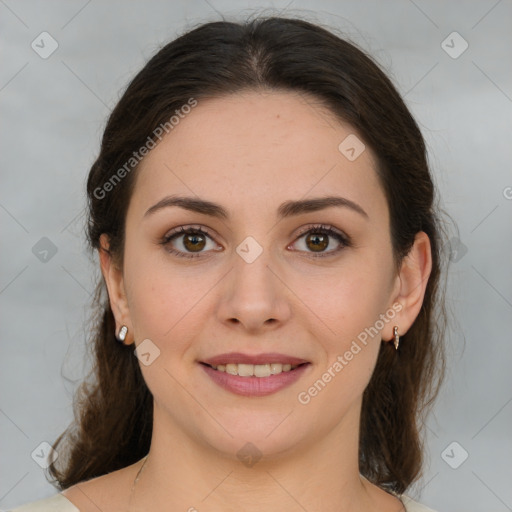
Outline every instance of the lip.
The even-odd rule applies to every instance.
[[[217,385],[226,390],[238,395],[250,397],[260,397],[272,394],[285,388],[291,385],[307,372],[311,364],[306,362],[295,369],[266,377],[243,377],[216,370],[204,363],[198,364],[205,372]]]
[[[200,362],[214,366],[225,364],[235,364],[239,363],[244,364],[260,364],[275,363],[296,365],[300,365],[304,363],[308,363],[309,361],[292,356],[279,353],[265,353],[252,355],[236,352],[232,352],[218,355]]]

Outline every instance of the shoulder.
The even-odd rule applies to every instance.
[[[406,512],[437,512],[432,509],[425,506],[413,500],[409,497],[405,495],[401,495],[400,498],[405,506]]]
[[[98,512],[98,504],[101,511],[126,510],[127,504],[124,500],[129,493],[130,485],[133,479],[137,464],[73,485],[60,493],[47,498],[25,504],[11,510],[7,512]]]
[[[34,501],[13,509],[8,512],[80,512],[78,508],[64,496],[61,494],[57,494],[50,497],[36,501]]]
[[[80,512],[98,512],[98,510],[102,510],[111,512],[128,510],[128,501],[132,485],[140,461],[134,464],[107,474],[84,481],[78,483],[64,490],[62,493]]]

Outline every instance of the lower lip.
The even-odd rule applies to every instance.
[[[276,392],[292,384],[300,378],[311,364],[307,363],[289,371],[267,377],[243,377],[216,370],[211,367],[204,364],[200,365],[210,378],[221,387],[233,393],[244,396],[265,396]]]

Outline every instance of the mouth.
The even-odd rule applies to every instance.
[[[234,376],[245,377],[255,377],[264,378],[283,373],[291,372],[302,366],[309,365],[309,362],[299,363],[301,364],[279,363],[251,364],[243,363],[231,363],[214,365],[201,362],[200,364],[207,366],[219,372],[226,373]]]
[[[261,397],[275,393],[284,389],[304,377],[312,363],[304,359],[290,355],[276,352],[269,353],[251,354],[247,352],[231,352],[214,356],[198,362],[206,374],[215,384],[232,393],[248,397]]]
[[[214,362],[200,362],[200,366],[213,383],[234,394],[249,397],[263,397],[280,391],[292,385],[307,374],[312,363],[296,359],[293,364],[289,362],[261,363],[257,364],[229,362],[224,364],[218,359]]]

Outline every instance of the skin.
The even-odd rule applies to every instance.
[[[141,370],[155,401],[153,438],[148,460],[132,498],[131,510],[182,510],[219,511],[300,510],[397,512],[403,508],[399,500],[361,477],[358,470],[358,434],[362,395],[372,374],[382,340],[392,342],[394,324],[402,335],[410,328],[420,310],[431,269],[430,241],[421,231],[397,274],[393,264],[387,203],[375,171],[375,159],[368,147],[355,161],[349,161],[337,147],[354,129],[336,119],[313,99],[291,92],[247,92],[200,102],[142,162],[127,213],[124,260],[120,269],[105,250],[98,254],[118,328],[128,326],[127,344],[138,345],[147,338],[159,348],[160,356]],[[297,356],[312,362],[306,373],[295,384],[266,397],[242,397],[219,388],[204,372],[197,362],[230,350],[248,353],[277,352]],[[127,510],[131,486],[140,463],[74,486],[63,493],[82,510]],[[306,390],[349,348],[358,335],[396,304],[403,308],[307,405],[299,403],[297,395]],[[275,213],[283,201],[338,195],[356,202],[368,213],[368,219],[351,209],[334,207],[279,220]],[[169,206],[146,216],[146,210],[171,193],[218,202],[230,212],[231,219],[223,220]],[[200,257],[189,259],[169,254],[168,247],[187,252],[183,234],[165,247],[160,243],[166,234],[178,226],[200,226],[209,233]],[[318,224],[330,225],[350,237],[353,245],[334,252],[341,244],[331,237],[325,258],[315,256],[313,245],[299,230]],[[250,235],[264,250],[250,265],[235,250]],[[263,457],[250,468],[235,455],[248,442],[253,442]],[[108,248],[108,237],[102,236],[102,245]]]

